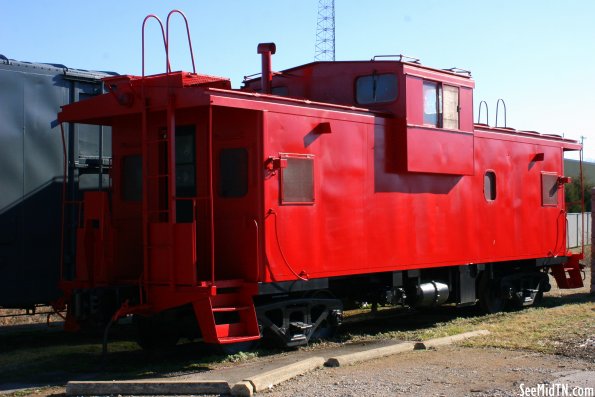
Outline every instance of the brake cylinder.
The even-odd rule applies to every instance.
[[[431,307],[438,306],[444,304],[447,300],[449,296],[449,288],[447,284],[441,282],[435,281],[429,281],[421,284],[417,286],[416,291],[416,296],[415,307]]]

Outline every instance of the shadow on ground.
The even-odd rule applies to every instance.
[[[280,350],[260,348],[247,354],[241,352],[231,356],[223,354],[214,347],[195,342],[182,343],[169,350],[150,352],[143,351],[135,344],[132,326],[112,327],[108,356],[102,357],[101,335],[94,334],[72,334],[50,329],[34,329],[29,331],[7,332],[0,333],[0,391],[45,385],[63,385],[70,380],[100,380],[167,377],[206,371],[217,365],[239,361],[252,357],[278,354]],[[481,322],[485,315],[476,307],[445,307],[416,313],[400,309],[386,308],[374,314],[367,312],[355,313],[349,317],[333,341],[342,342],[356,339],[361,336],[393,332],[423,332],[443,323],[447,323],[456,319],[467,318]],[[540,305],[550,308],[570,304],[592,302],[593,297],[583,293],[554,297],[545,297]]]

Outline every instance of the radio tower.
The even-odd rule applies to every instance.
[[[315,61],[335,61],[335,0],[319,0],[316,37],[315,54]]]

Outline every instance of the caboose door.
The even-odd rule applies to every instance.
[[[224,107],[214,107],[212,112],[213,144],[213,196],[215,228],[215,276],[217,280],[230,279],[240,279],[246,281],[257,281],[259,276],[259,236],[261,224],[259,205],[261,193],[260,182],[262,171],[259,165],[260,152],[259,145],[261,135],[261,111]]]

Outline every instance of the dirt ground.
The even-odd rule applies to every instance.
[[[344,367],[336,368],[322,368],[295,378],[264,392],[256,394],[265,397],[291,396],[295,397],[326,396],[332,397],[373,396],[436,396],[449,397],[470,396],[474,397],[501,396],[520,396],[520,387],[534,387],[539,384],[568,383],[565,377],[580,375],[587,382],[579,383],[569,382],[570,386],[577,385],[595,387],[595,361],[552,355],[487,348],[483,349],[458,346],[449,346],[423,351],[414,351]],[[19,397],[27,395],[42,397],[64,395],[64,387],[51,387],[17,393]]]
[[[520,384],[533,387],[540,383],[548,383],[567,375],[583,371],[595,371],[595,362],[553,355],[502,350],[498,349],[482,349],[451,346],[425,351],[415,351],[341,368],[325,368],[296,378],[274,388],[262,395],[267,397],[288,396],[472,396],[520,396]],[[595,386],[595,372],[591,372],[592,379],[591,387]]]
[[[595,334],[583,339],[562,338],[565,342],[555,350],[560,354],[548,354],[492,348],[473,348],[456,345],[423,351],[415,351],[345,367],[320,369],[283,383],[262,394],[267,397],[291,396],[295,397],[318,396],[341,397],[364,396],[432,396],[451,397],[467,396],[478,397],[497,396],[521,396],[521,387],[535,387],[539,384],[549,384],[558,383],[595,388]],[[553,289],[545,296],[558,297],[589,293],[591,273],[587,267],[583,289],[559,290],[552,278]],[[590,309],[595,311],[595,302]],[[586,324],[592,328],[595,324]]]
[[[568,376],[586,379],[584,386],[595,387],[595,325],[591,315],[588,323],[582,323],[583,332],[576,332],[577,338],[567,332],[555,348],[555,354],[546,354],[533,351],[495,348],[457,345],[422,351],[410,352],[341,368],[324,368],[283,383],[260,395],[268,397],[287,396],[449,396],[521,396],[521,386],[534,387],[541,383],[568,382]],[[560,290],[552,283],[554,287],[546,296],[553,298],[561,298],[562,302],[550,301],[555,307],[549,313],[564,307],[567,301],[571,306],[575,296],[588,297],[590,282],[590,272],[586,271],[585,288],[578,290]],[[64,387],[57,386],[9,392],[6,387],[0,393],[15,396],[55,396],[64,394]],[[381,320],[382,324],[371,322],[369,335],[373,337],[374,331],[385,330],[390,320]],[[595,301],[592,296],[581,301],[586,310],[595,312]],[[257,357],[244,365],[256,365],[269,358]],[[408,320],[414,328],[418,318],[423,316],[419,315]],[[312,353],[317,354],[317,347],[312,346]],[[353,325],[349,332],[355,332]],[[450,321],[448,316],[443,321]],[[517,330],[509,330],[515,334]]]

